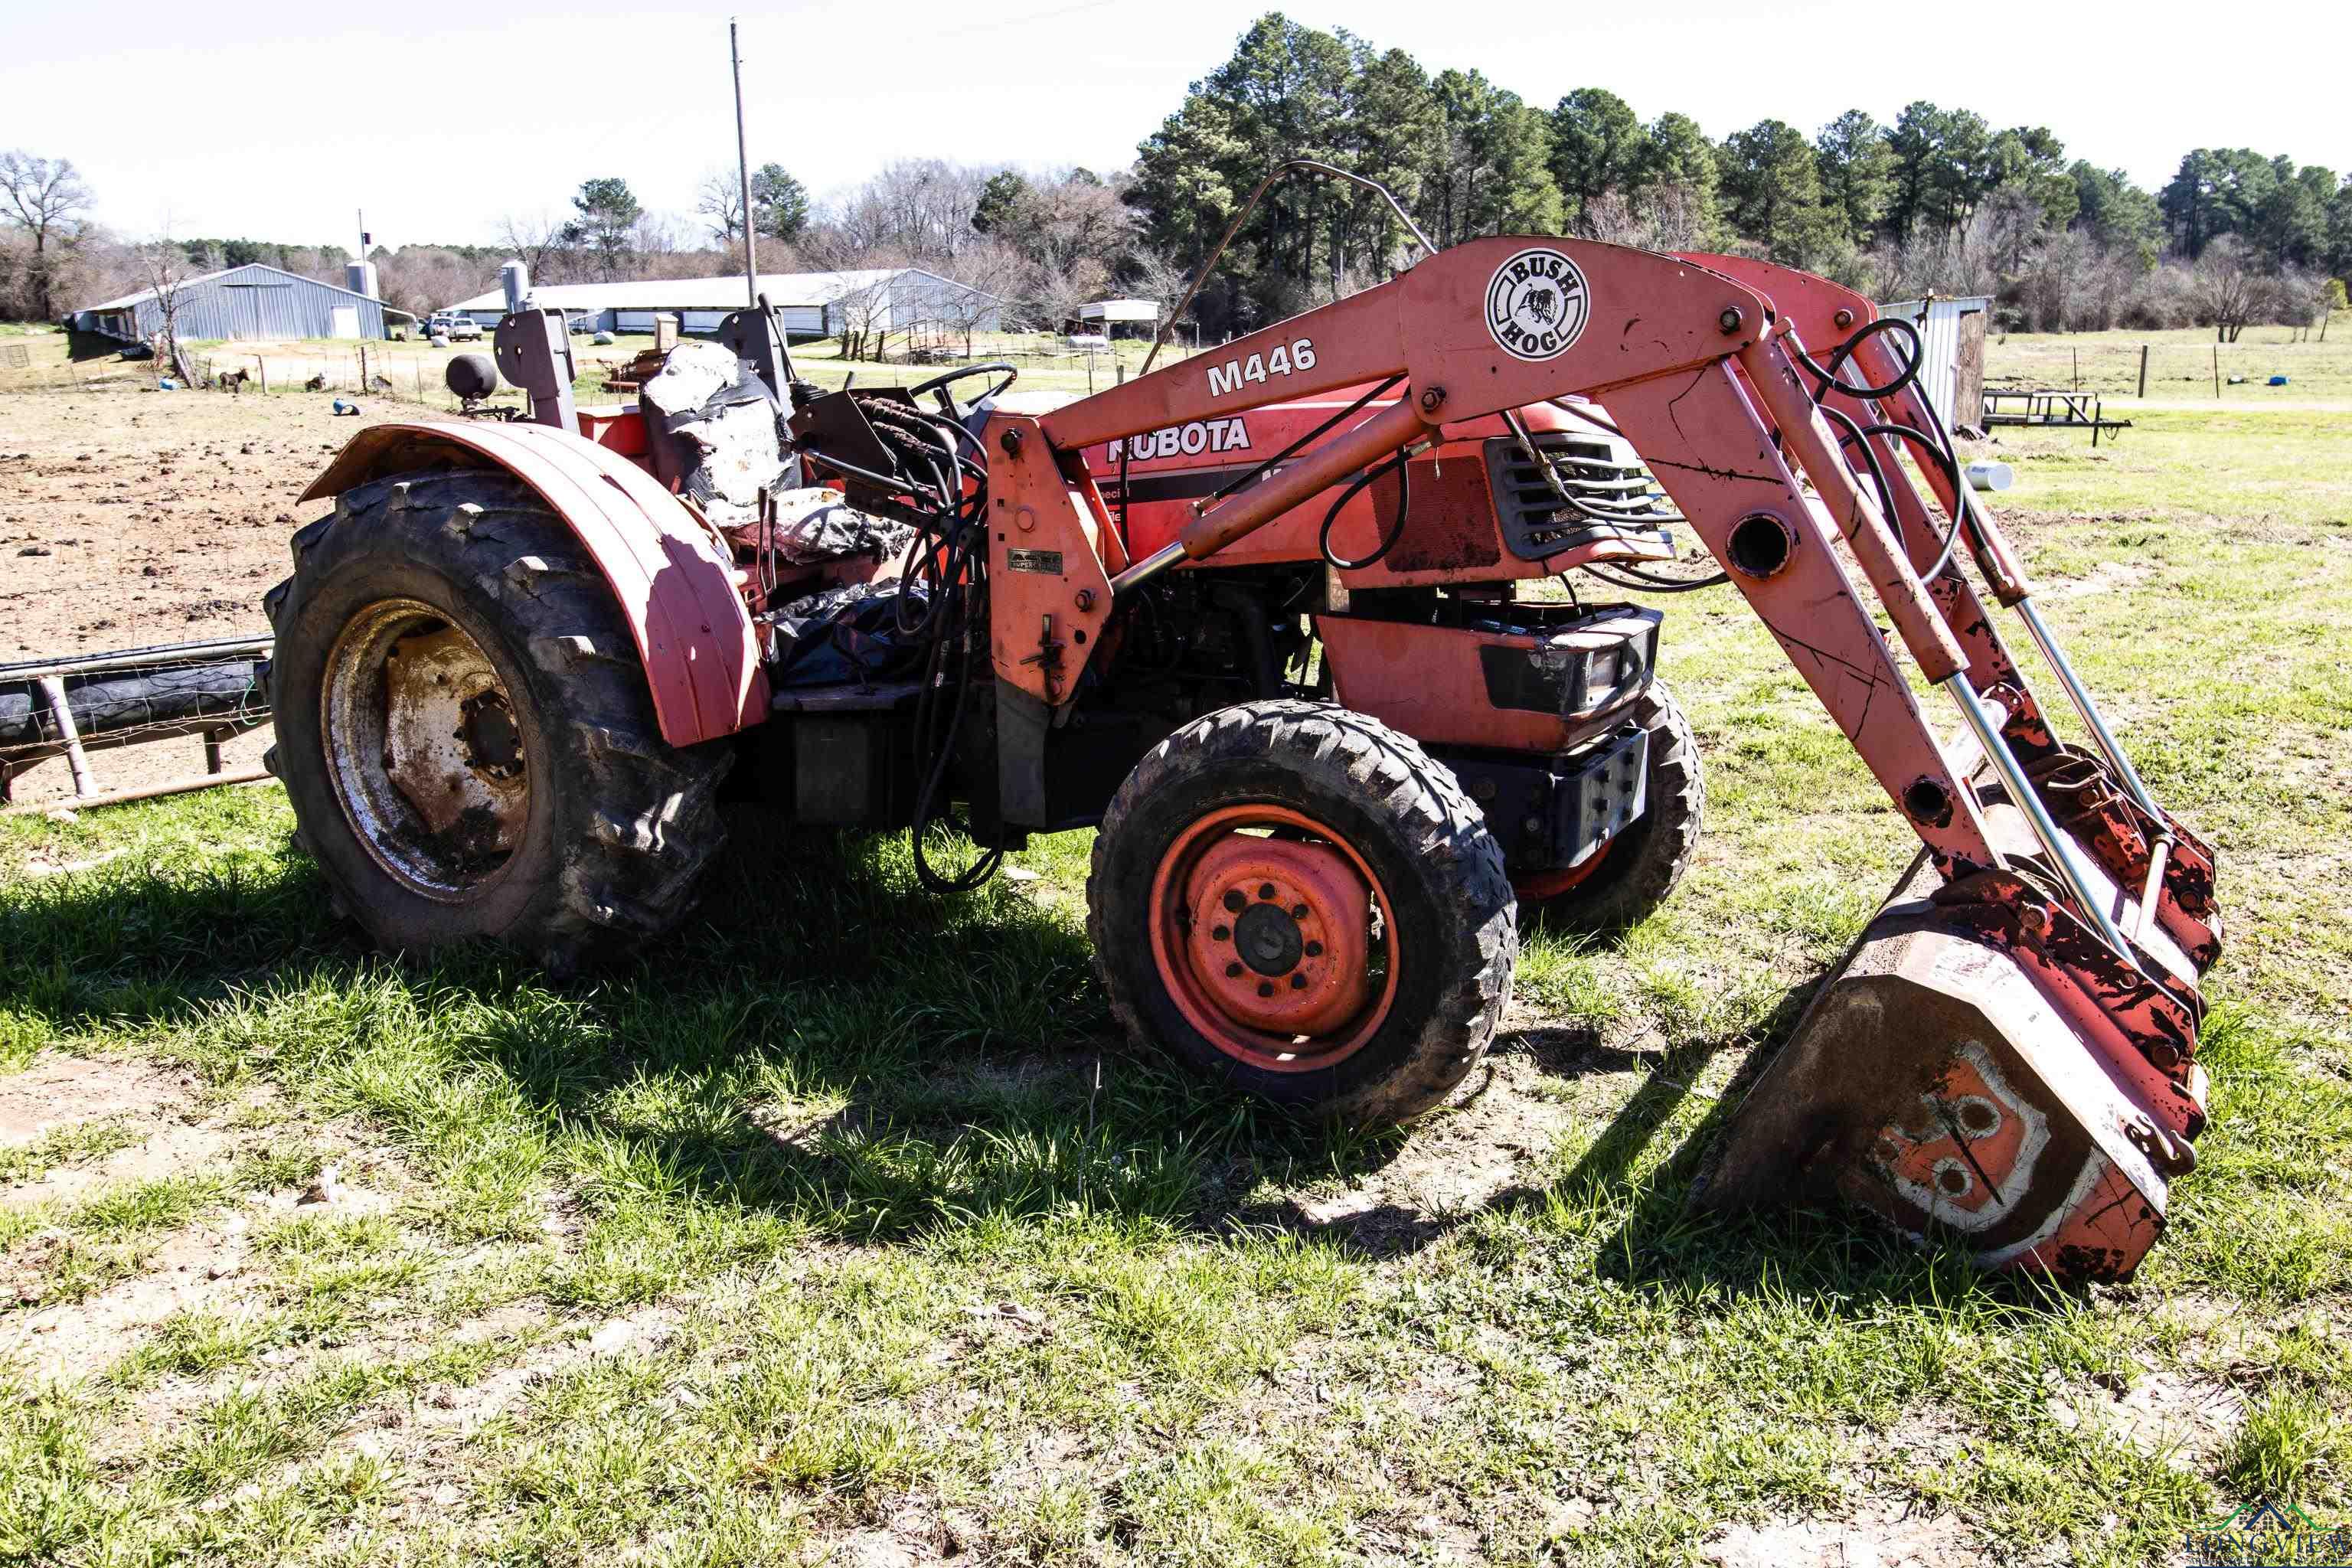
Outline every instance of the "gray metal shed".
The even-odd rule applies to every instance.
[[[387,335],[383,302],[342,287],[294,274],[262,263],[253,263],[190,279],[177,289],[176,329],[182,339],[383,339]],[[129,341],[144,341],[162,330],[163,314],[155,290],[150,289],[75,311],[72,323],[78,328]]]
[[[968,325],[975,331],[996,331],[1002,326],[1003,302],[993,295],[915,267],[844,271],[760,275],[759,291],[782,312],[785,330],[794,339],[828,336],[852,325],[901,331],[922,325]],[[605,283],[535,285],[530,297],[536,306],[561,310],[590,329],[650,334],[657,313],[676,314],[688,335],[714,333],[726,315],[743,307],[747,289],[740,274],[682,279],[646,279]],[[492,326],[506,312],[502,292],[490,291],[452,304],[445,309]]]
[[[1880,315],[1910,321],[1920,332],[1922,349],[1919,386],[1948,432],[1960,424],[1976,426],[1982,417],[1984,336],[1992,299],[1981,296],[1931,297],[1879,305]]]

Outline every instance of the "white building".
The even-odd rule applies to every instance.
[[[796,339],[833,336],[845,330],[899,332],[928,325],[952,331],[998,330],[1003,306],[997,297],[918,268],[760,275],[760,291],[782,312],[787,333]],[[686,334],[714,333],[726,315],[747,305],[744,277],[738,275],[605,283],[540,285],[531,289],[532,303],[583,319],[588,329],[650,334],[657,313],[676,314]],[[495,290],[446,307],[491,326],[505,313],[504,295]]]
[[[1915,325],[1921,337],[1920,389],[1948,432],[1962,425],[1978,426],[1982,418],[1985,336],[1992,300],[1988,297],[1930,297],[1927,299],[1880,304],[1881,317],[1897,317]],[[1897,334],[1888,334],[1888,343],[1899,356],[1907,347]],[[1807,345],[1818,357],[1823,351]]]
[[[1080,304],[1077,313],[1080,331],[1115,338],[1121,335],[1120,327],[1131,329],[1124,335],[1148,337],[1157,335],[1160,313],[1159,302],[1151,300],[1118,299]]]

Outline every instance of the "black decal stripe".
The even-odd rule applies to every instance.
[[[1255,465],[1232,465],[1173,470],[1156,474],[1130,474],[1127,499],[1137,504],[1199,499],[1214,493],[1233,479],[1249,472]],[[1097,476],[1097,483],[1107,501],[1117,503],[1120,491],[1115,460],[1108,472]]]

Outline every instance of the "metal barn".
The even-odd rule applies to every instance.
[[[1879,305],[1880,315],[1910,321],[1920,332],[1922,349],[1919,386],[1948,431],[1979,425],[1982,417],[1984,342],[1992,299],[1980,296],[1931,297]]]
[[[785,330],[794,340],[833,335],[851,325],[900,332],[915,326],[950,324],[992,331],[1002,324],[1002,302],[995,296],[917,268],[760,275],[759,290],[783,313]],[[649,279],[605,283],[535,285],[530,295],[535,306],[561,310],[588,329],[651,334],[656,314],[675,314],[687,335],[713,333],[728,313],[744,307],[747,290],[741,274],[680,279]],[[493,290],[446,308],[491,326],[506,312],[503,293]]]
[[[382,301],[342,287],[291,273],[262,263],[252,263],[190,279],[177,289],[176,329],[181,339],[384,339],[386,309]],[[77,310],[70,321],[75,328],[129,341],[146,341],[163,329],[163,312],[154,289],[148,289]]]

